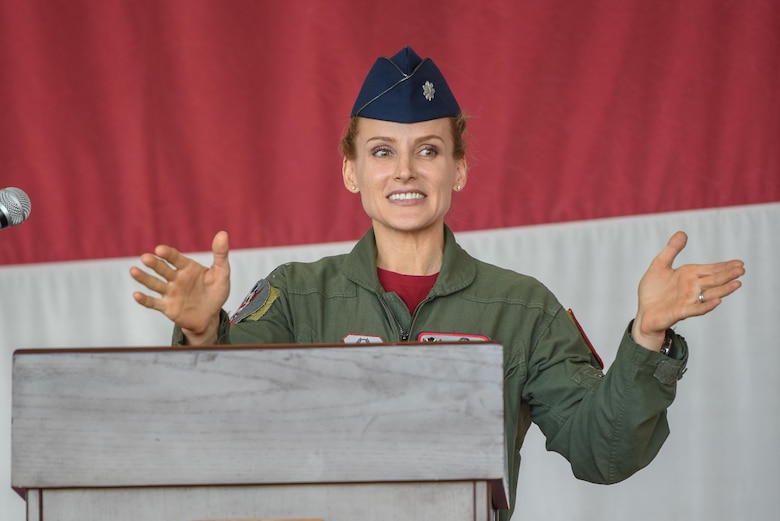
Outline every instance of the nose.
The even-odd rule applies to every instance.
[[[402,182],[405,182],[415,178],[416,174],[414,169],[415,167],[412,154],[404,154],[399,156],[399,160],[396,173],[396,179]]]

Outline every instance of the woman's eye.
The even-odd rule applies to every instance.
[[[438,155],[438,150],[436,147],[430,146],[426,146],[420,150],[420,155],[421,155],[425,157],[434,157]]]
[[[389,156],[391,152],[389,148],[383,147],[378,147],[372,150],[372,155],[376,157],[385,157]]]

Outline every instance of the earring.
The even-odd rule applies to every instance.
[[[455,191],[458,191],[458,193],[461,189],[461,185],[456,185],[455,187]]]
[[[356,185],[351,185],[351,191],[355,192],[357,189]]]

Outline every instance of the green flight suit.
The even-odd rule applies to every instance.
[[[268,276],[271,292],[264,305],[232,326],[223,311],[218,343],[249,344],[284,343],[338,343],[347,338],[373,338],[388,342],[417,341],[436,333],[483,336],[504,346],[505,424],[512,510],[514,505],[522,442],[532,420],[545,434],[547,449],[562,454],[570,463],[575,477],[595,483],[616,483],[647,465],[655,457],[669,432],[665,411],[675,397],[676,383],[684,371],[688,352],[684,339],[676,335],[670,357],[641,347],[629,337],[630,326],[624,333],[615,361],[604,375],[573,320],[549,290],[535,279],[476,260],[458,245],[452,232],[446,226],[442,269],[428,297],[418,305],[412,317],[397,294],[384,292],[376,273],[376,248],[373,230],[369,230],[349,254],[325,258],[312,263],[285,263]],[[177,329],[173,342],[181,344],[182,336]],[[508,519],[511,512],[501,512],[501,519]]]

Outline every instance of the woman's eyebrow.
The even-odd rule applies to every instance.
[[[434,134],[429,134],[413,139],[414,144],[426,141],[436,140],[444,142],[444,140],[441,136]],[[392,137],[386,136],[373,136],[375,137],[367,138],[366,142],[378,141],[391,142],[395,142],[398,140]]]

